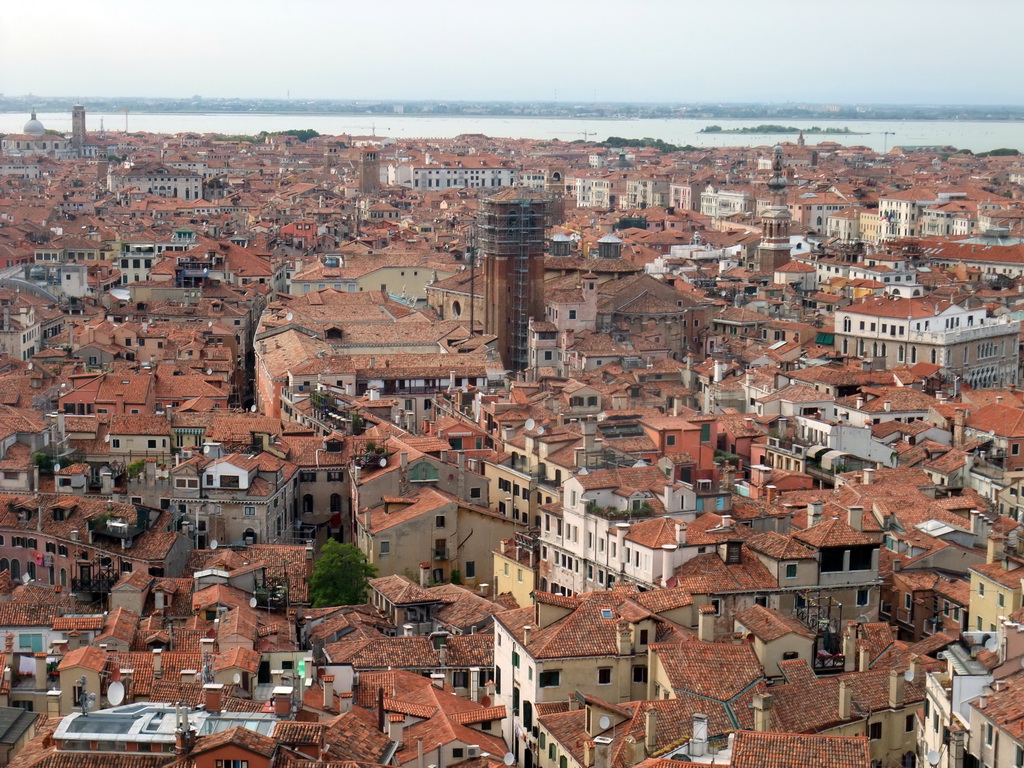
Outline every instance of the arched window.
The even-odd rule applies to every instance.
[[[917,361],[917,351],[916,346],[911,346],[911,363],[916,365]]]
[[[937,359],[937,351],[933,348],[930,352],[931,363],[936,365]]]
[[[898,362],[905,362],[905,347],[901,344],[897,349],[897,356]]]
[[[10,561],[6,558],[0,558],[0,572],[5,571],[10,571]]]
[[[12,579],[19,579],[21,576],[21,563],[16,559],[12,559],[10,563],[10,574]]]
[[[255,531],[251,528],[247,528],[243,535],[243,539],[246,544],[252,545],[257,543],[257,535]]]

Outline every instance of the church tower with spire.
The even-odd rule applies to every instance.
[[[773,273],[776,269],[790,262],[790,237],[791,215],[786,198],[786,191],[788,184],[783,168],[783,149],[780,144],[773,149],[773,174],[767,185],[772,203],[764,211],[761,218],[762,230],[762,238],[757,250],[755,270],[759,272]]]

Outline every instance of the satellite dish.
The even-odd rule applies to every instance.
[[[538,436],[545,434],[545,429],[543,426],[539,426],[538,428],[537,426],[536,432]]]
[[[22,575],[21,579],[23,583],[27,585],[28,583],[32,581],[32,576],[28,573],[27,572]]]
[[[240,673],[235,673],[233,677],[233,682],[237,685],[241,683],[242,679]]]
[[[250,607],[254,608],[256,607],[258,602],[256,598],[252,597],[249,602]]]
[[[909,682],[913,681],[915,676],[913,668],[908,668],[905,673],[904,676],[905,681]]]
[[[257,411],[257,407],[256,404],[253,404],[250,408],[250,412],[254,413]]]
[[[941,758],[941,754],[935,750],[930,750],[926,755],[926,759],[930,766],[936,766]]]
[[[125,691],[123,683],[116,681],[108,685],[107,698],[111,706],[119,706],[124,700]]]
[[[998,648],[998,638],[992,637],[985,642],[984,646],[987,651],[991,652],[995,652]]]
[[[54,472],[58,472],[61,470],[61,466],[59,462],[54,464],[53,468]]]
[[[210,549],[213,550],[217,550],[219,543],[216,539],[215,539],[210,542]]]
[[[285,319],[289,322],[293,320],[293,313],[289,312],[286,315]]]
[[[503,758],[503,763],[507,766],[512,766],[515,762],[515,756],[511,752],[507,752]]]
[[[600,728],[604,730],[608,729],[611,725],[611,721],[609,717],[605,715],[600,718],[598,723]]]
[[[110,436],[108,433],[106,436],[105,434],[104,441],[105,443],[109,443],[110,441]]]
[[[532,431],[536,426],[536,421],[532,418],[528,418],[525,423],[525,427],[527,431]]]
[[[211,368],[207,368],[206,370],[206,374],[207,376],[212,375],[212,370]]]
[[[381,456],[378,461],[378,464],[380,468],[385,468],[387,465],[387,459],[385,456]]]

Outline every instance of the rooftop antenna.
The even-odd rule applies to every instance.
[[[202,677],[204,684],[210,684],[215,682],[214,677],[213,656],[209,651],[205,651],[203,657]]]
[[[78,702],[83,716],[87,716],[90,708],[95,704],[96,698],[96,694],[87,692],[87,678],[83,675],[79,681],[80,695],[79,693]]]

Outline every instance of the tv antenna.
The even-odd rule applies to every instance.
[[[96,694],[87,691],[87,687],[88,681],[84,674],[79,681],[80,695],[79,693],[78,702],[83,716],[87,716],[90,709],[94,706],[96,699]]]

